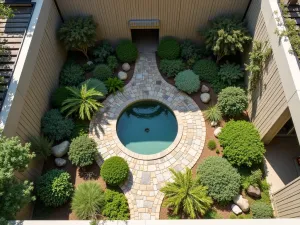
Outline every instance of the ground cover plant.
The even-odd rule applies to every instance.
[[[166,59],[173,60],[178,58],[180,54],[180,46],[177,40],[168,36],[160,41],[157,51],[158,56],[162,59]]]
[[[200,87],[200,81],[198,76],[191,70],[187,70],[180,72],[175,78],[175,84],[178,89],[188,93],[189,94],[193,93],[198,91]]]
[[[257,201],[258,202],[254,202],[251,206],[251,211],[253,214],[253,218],[258,219],[263,219],[272,218],[273,216],[273,210],[271,205],[266,203]]]

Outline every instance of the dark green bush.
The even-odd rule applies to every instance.
[[[124,194],[113,190],[107,189],[104,194],[105,198],[105,203],[106,201],[103,211],[103,215],[109,219],[112,220],[126,220],[130,219],[129,207],[128,206],[127,200]]]
[[[115,186],[118,185],[122,184],[128,177],[129,169],[129,167],[127,163],[123,158],[116,156],[114,156],[104,161],[104,162],[101,168],[101,176],[107,184]]]
[[[184,40],[180,47],[181,47],[181,57],[183,60],[196,59],[197,57],[197,46],[190,40]]]
[[[70,119],[64,118],[58,109],[53,109],[47,112],[46,112],[42,119],[41,123],[41,127],[42,131],[46,137],[47,137],[51,140],[58,141],[64,140],[70,138],[74,125],[73,121]]]
[[[272,218],[273,216],[273,210],[271,205],[263,202],[255,201],[250,207],[251,210],[253,214],[253,218],[256,219],[263,219]]]
[[[116,50],[117,56],[120,61],[124,63],[130,63],[134,62],[137,58],[138,56],[138,52],[137,48],[133,42],[129,40],[122,40],[117,46]]]
[[[233,197],[239,193],[240,189],[241,182],[241,178],[239,174],[236,169],[232,167],[230,163],[225,159],[218,156],[208,157],[198,166],[197,170],[197,174],[199,177],[201,184],[208,187],[208,192],[211,197],[215,200],[220,203],[227,203],[231,201]]]
[[[109,68],[113,71],[118,67],[118,61],[116,57],[114,56],[109,56],[107,59],[107,64]]]
[[[71,178],[70,174],[62,170],[54,169],[49,171],[40,177],[39,177],[37,181],[36,186],[37,195],[46,206],[55,207],[56,207],[60,206],[64,204],[69,200],[73,193],[73,186],[71,182],[70,183]]]
[[[95,155],[97,152],[97,145],[94,140],[85,135],[84,135],[73,139],[70,145],[69,151],[68,152],[69,160],[75,165],[81,167],[87,166],[93,164]]]
[[[105,81],[110,77],[111,77],[113,73],[111,69],[106,65],[104,64],[100,64],[96,66],[93,72],[93,77],[100,80],[101,81]]]
[[[80,65],[76,64],[73,62],[67,62],[61,72],[59,81],[61,86],[77,86],[82,82],[85,80],[84,73],[84,71]]]
[[[234,117],[238,116],[242,114],[245,109],[246,111],[248,104],[248,100],[246,94],[244,90],[238,87],[227,87],[221,91],[218,97],[218,106],[221,111],[223,115],[230,117]]]
[[[85,64],[82,65],[82,69],[86,72],[90,72],[94,70],[95,66],[95,64],[94,63],[90,64],[85,63]]]
[[[33,136],[29,138],[30,144],[31,142],[30,150],[35,153],[39,156],[45,160],[51,155],[51,150],[53,143],[54,142],[43,136]]]
[[[180,46],[177,40],[173,38],[169,37],[162,39],[159,44],[157,52],[158,56],[162,59],[166,59],[173,60],[178,58],[180,54]]]
[[[105,40],[93,50],[93,55],[96,59],[95,60],[96,63],[105,63],[108,57],[113,54],[114,50],[114,49],[110,43],[107,41]]]
[[[237,82],[243,78],[244,76],[244,74],[240,66],[236,64],[227,63],[222,65],[221,64],[218,74],[218,76],[222,82],[223,82],[229,86],[237,84]]]
[[[80,120],[78,120],[73,123],[75,124],[72,134],[72,139],[75,138],[80,137],[78,136],[88,135],[89,131],[89,122],[84,121]]]
[[[193,93],[198,91],[200,87],[200,81],[198,76],[191,70],[186,70],[184,71],[179,73],[175,78],[175,84],[178,89],[188,93],[189,94]]]
[[[167,75],[168,77],[175,76],[180,72],[184,70],[184,63],[180,60],[174,60],[162,59],[160,63],[160,68],[161,72]]]
[[[69,96],[70,98],[70,93],[68,89],[66,87],[62,86],[60,87],[58,87],[53,93],[51,97],[51,103],[52,107],[56,108],[60,108],[62,107],[62,103],[67,99],[68,99]]]
[[[217,146],[215,141],[213,140],[209,140],[208,144],[207,145],[210,150],[212,150],[216,149],[216,145]]]
[[[103,82],[99,80],[94,78],[91,78],[85,81],[86,82],[81,83],[81,86],[85,84],[87,85],[87,88],[88,90],[93,88],[97,91],[101,92],[104,95],[102,96],[97,96],[97,97],[95,96],[96,99],[104,99],[105,97],[108,93],[108,91],[104,83],[105,82]]]
[[[217,77],[218,71],[218,67],[216,63],[214,61],[206,59],[203,59],[196,62],[193,68],[193,70],[199,77],[200,81],[206,81],[210,83],[212,83]]]
[[[239,166],[245,166],[250,167],[254,165],[260,164],[263,160],[264,152],[265,154],[265,149],[258,132],[252,123],[244,121],[229,121],[222,129],[221,134],[220,132],[219,139],[220,143],[224,148],[223,152],[225,156],[232,165]]]

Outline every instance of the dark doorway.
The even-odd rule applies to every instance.
[[[159,29],[131,29],[132,41],[136,44],[139,51],[140,52],[154,52],[158,49],[157,48],[159,41]]]

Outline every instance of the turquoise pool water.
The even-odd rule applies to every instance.
[[[138,102],[131,105],[123,111],[117,122],[117,133],[120,140],[126,148],[136,153],[147,155],[159,153],[169,147],[174,140],[177,134],[178,126],[177,121],[172,111],[166,106],[158,102],[154,101],[145,101],[141,102]]]

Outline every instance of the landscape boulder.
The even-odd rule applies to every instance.
[[[209,88],[208,86],[204,85],[202,85],[201,90],[202,93],[208,93],[210,89]]]
[[[130,65],[128,63],[124,63],[122,66],[122,69],[127,72],[128,71],[130,70]]]
[[[218,138],[219,134],[221,133],[222,127],[217,127],[214,131],[214,136]]]
[[[61,167],[66,165],[66,160],[62,158],[56,158],[55,161],[56,166]]]
[[[208,103],[209,102],[211,98],[210,99],[210,94],[208,93],[202,93],[200,96],[201,101],[204,103]]]
[[[259,188],[257,187],[255,187],[251,185],[247,188],[247,194],[252,197],[256,198],[260,198],[261,196],[261,192]]]
[[[233,198],[233,202],[238,206],[240,207],[243,212],[248,212],[250,208],[249,207],[249,203],[247,199],[243,198],[243,196],[242,195],[238,195]]]
[[[126,80],[127,78],[127,73],[122,71],[121,70],[118,74],[118,78],[121,80]]]
[[[242,211],[238,205],[234,204],[232,204],[231,207],[232,212],[236,215],[238,215],[242,213]]]
[[[218,122],[214,121],[212,121],[211,124],[212,127],[216,127],[218,124]]]
[[[52,153],[55,157],[59,158],[63,156],[68,152],[69,146],[70,145],[69,141],[65,141],[57,145],[52,147]]]

